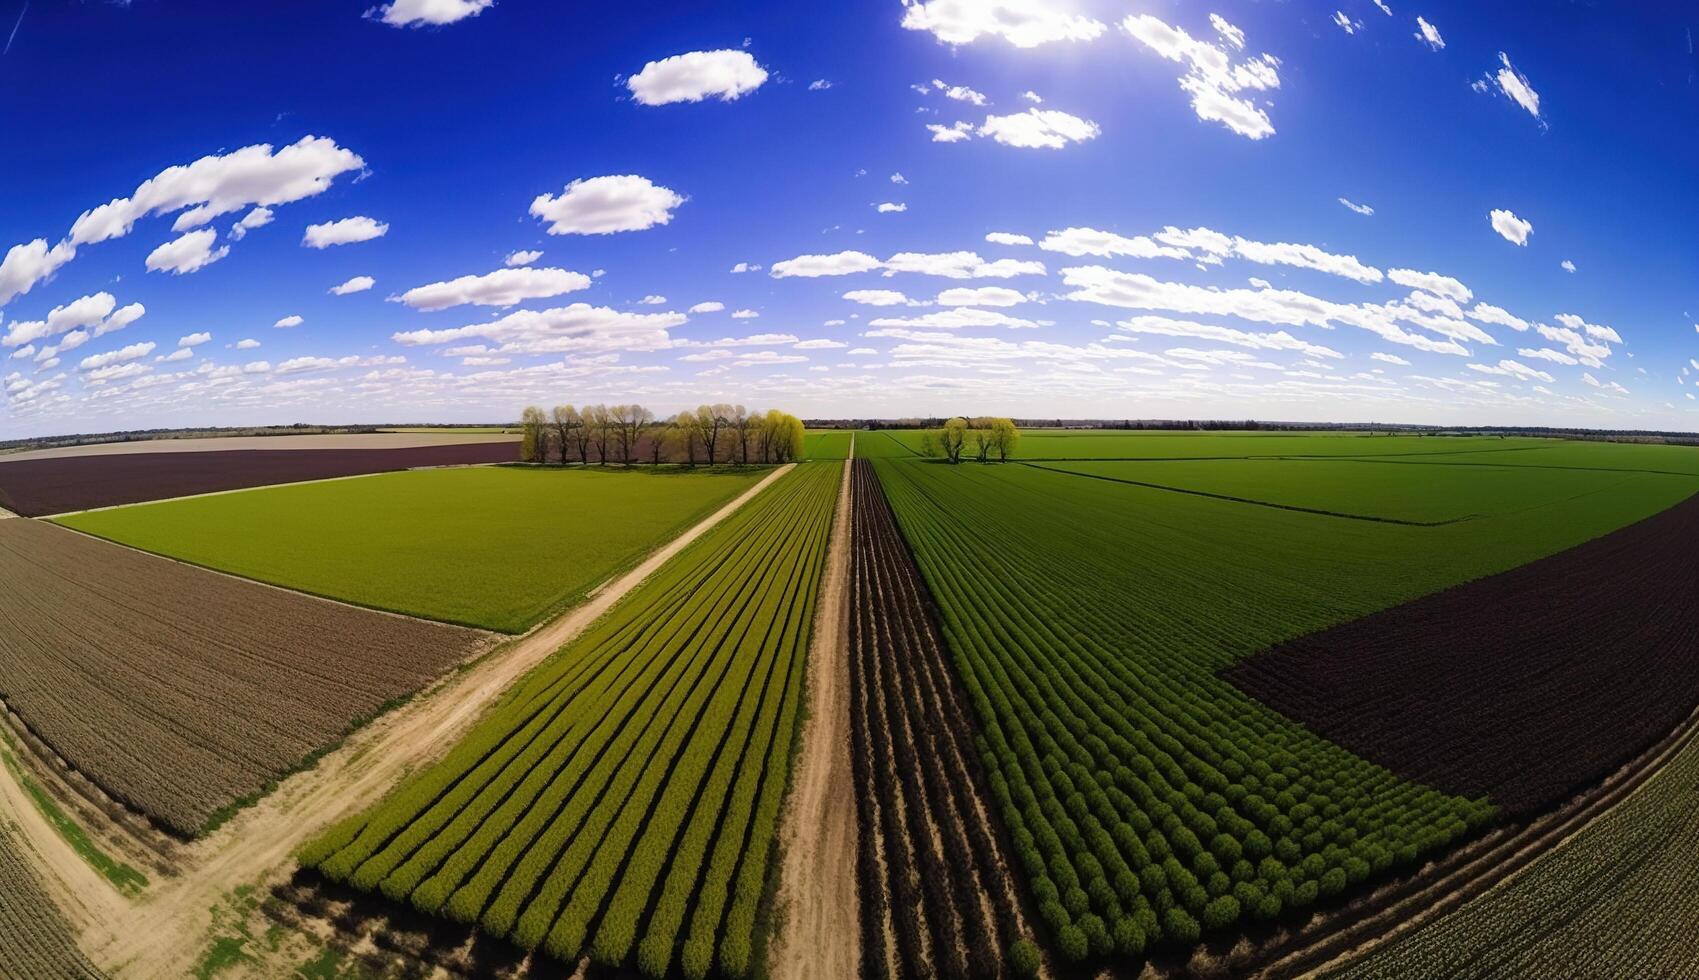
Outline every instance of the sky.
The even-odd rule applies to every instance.
[[[829,418],[990,414],[1020,417],[1189,418],[1699,429],[1699,91],[1692,4],[1441,0],[863,0],[839,4],[568,4],[531,0],[233,3],[216,0],[0,0],[0,438],[155,427],[297,423],[493,422],[516,418],[523,405],[638,401],[661,413],[721,401]]]

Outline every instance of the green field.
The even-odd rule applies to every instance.
[[[64,525],[158,554],[269,583],[371,607],[504,632],[520,632],[572,603],[744,490],[769,471],[759,468],[708,473],[675,469],[625,471],[575,468],[480,467],[406,472],[265,489],[87,513],[62,519]]]
[[[1699,741],[1690,741],[1634,794],[1497,888],[1391,941],[1328,976],[1364,980],[1418,976],[1593,977],[1669,977],[1690,975],[1699,959],[1699,933],[1692,927],[1699,910],[1699,886],[1693,871],[1699,867],[1699,811],[1692,803],[1699,795]]]
[[[1201,432],[1174,430],[1093,430],[1023,429],[1012,458],[1028,460],[1241,458],[1256,456],[1399,456],[1435,453],[1491,452],[1544,447],[1571,447],[1579,444],[1562,440],[1518,437],[1389,435],[1380,433],[1302,432]],[[917,455],[924,435],[921,430],[883,430],[884,435]],[[1622,446],[1630,450],[1644,447]]]
[[[378,806],[335,827],[305,848],[300,860],[330,878],[462,922],[572,964],[583,954],[607,966],[636,966],[644,975],[749,976],[755,969],[757,911],[764,894],[800,705],[804,663],[842,465],[800,466],[681,553],[578,640],[527,676],[442,762],[418,774]]]
[[[1699,458],[1692,450],[1562,443],[1494,452],[1491,466],[1458,449],[1475,441],[1312,436],[1116,436],[1096,437],[1181,447],[1191,461],[1050,464],[1079,472],[1027,465],[951,465],[894,455],[876,460],[876,469],[939,609],[947,641],[980,723],[992,794],[1054,945],[1065,960],[1137,953],[1156,940],[1190,944],[1200,934],[1298,909],[1443,846],[1495,815],[1489,801],[1457,799],[1398,779],[1255,702],[1216,675],[1220,669],[1266,646],[1553,553],[1664,509],[1699,490],[1699,478],[1677,474]],[[1244,446],[1296,440],[1326,459],[1196,461],[1195,457],[1245,455]],[[1450,448],[1445,458],[1409,457],[1400,464],[1337,459],[1359,445],[1387,454]],[[1288,506],[1415,520],[1465,519],[1438,526],[1417,526],[1291,510]],[[1260,501],[1233,501],[1118,482],[1160,478],[1173,486]]]
[[[811,460],[820,460],[831,461],[847,459],[854,431],[849,430],[810,430],[805,433],[805,458]]]

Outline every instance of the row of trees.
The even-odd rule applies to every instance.
[[[743,405],[709,404],[665,418],[638,404],[572,406],[568,404],[546,410],[539,406],[528,406],[522,414],[521,460],[530,463],[633,464],[642,460],[655,464],[666,462],[720,464],[783,463],[801,459],[804,453],[804,426],[798,417],[776,410],[750,412]]]
[[[999,461],[1007,461],[1019,440],[1020,433],[1010,418],[977,417],[973,418],[956,417],[947,421],[942,430],[922,432],[920,452],[927,457],[943,457],[953,464],[960,463],[964,455],[970,451],[979,462],[987,462],[994,456]]]

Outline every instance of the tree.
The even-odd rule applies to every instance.
[[[800,418],[774,410],[766,413],[764,424],[764,443],[766,450],[764,457],[767,461],[781,463],[790,462],[801,458],[805,450],[805,430]]]
[[[699,423],[698,413],[691,411],[681,411],[673,420],[673,430],[678,434],[678,438],[685,451],[688,464],[693,468],[696,464],[699,439],[696,431]]]
[[[702,444],[709,466],[715,465],[721,436],[728,424],[728,417],[733,410],[732,406],[722,404],[698,406],[697,413],[698,417],[695,434]]]
[[[657,466],[663,461],[663,457],[671,454],[671,450],[677,439],[678,430],[673,420],[654,420],[650,427],[650,447],[652,463]]]
[[[568,404],[555,407],[552,411],[552,420],[560,441],[559,458],[561,465],[568,463],[570,445],[574,436],[583,423],[578,410],[573,406]]]
[[[523,431],[520,456],[522,462],[531,463],[542,462],[547,448],[547,435],[546,418],[543,408],[536,406],[528,406],[523,410],[521,421]]]
[[[609,456],[609,444],[613,434],[614,424],[611,410],[605,405],[599,404],[592,406],[586,406],[582,411],[583,418],[598,452],[598,465],[606,466]]]
[[[995,418],[990,420],[993,447],[1000,462],[1007,462],[1020,438],[1020,431],[1009,418]]]
[[[992,419],[985,417],[977,417],[969,422],[974,449],[977,460],[982,463],[987,462],[992,445]]]
[[[949,420],[945,423],[942,435],[941,445],[946,457],[951,464],[959,464],[966,441],[968,428],[966,419],[958,417]]]
[[[938,455],[939,450],[936,438],[931,430],[921,430],[919,442],[919,452],[923,457],[933,458]]]
[[[608,412],[608,421],[619,447],[622,462],[629,467],[634,460],[634,454],[643,433],[654,421],[653,413],[643,406],[634,404],[614,405]]]
[[[749,450],[751,441],[758,423],[758,414],[751,414],[741,405],[732,406],[730,422],[740,453],[740,462],[746,466],[749,462]]]

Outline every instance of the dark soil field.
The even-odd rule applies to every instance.
[[[1273,647],[1225,671],[1224,676],[1256,698],[1352,751],[1403,776],[1464,797],[1488,797],[1514,817],[1542,811],[1608,774],[1672,731],[1699,704],[1699,496],[1662,513],[1552,556]]]
[[[258,585],[133,551],[42,522],[0,521],[0,696],[31,733],[106,794],[180,836],[193,836],[222,809],[260,791],[391,701],[416,691],[488,642],[486,634],[367,611]]]
[[[850,630],[852,753],[860,824],[858,870],[860,882],[864,972],[871,977],[995,977],[1001,975],[1008,947],[1030,933],[1023,922],[1009,865],[985,804],[984,775],[976,754],[969,711],[934,623],[923,583],[905,546],[871,463],[858,459],[855,468]]]
[[[40,516],[230,490],[426,467],[511,462],[518,462],[518,443],[500,442],[373,450],[236,450],[217,452],[169,452],[0,461],[0,507],[27,516]]]

